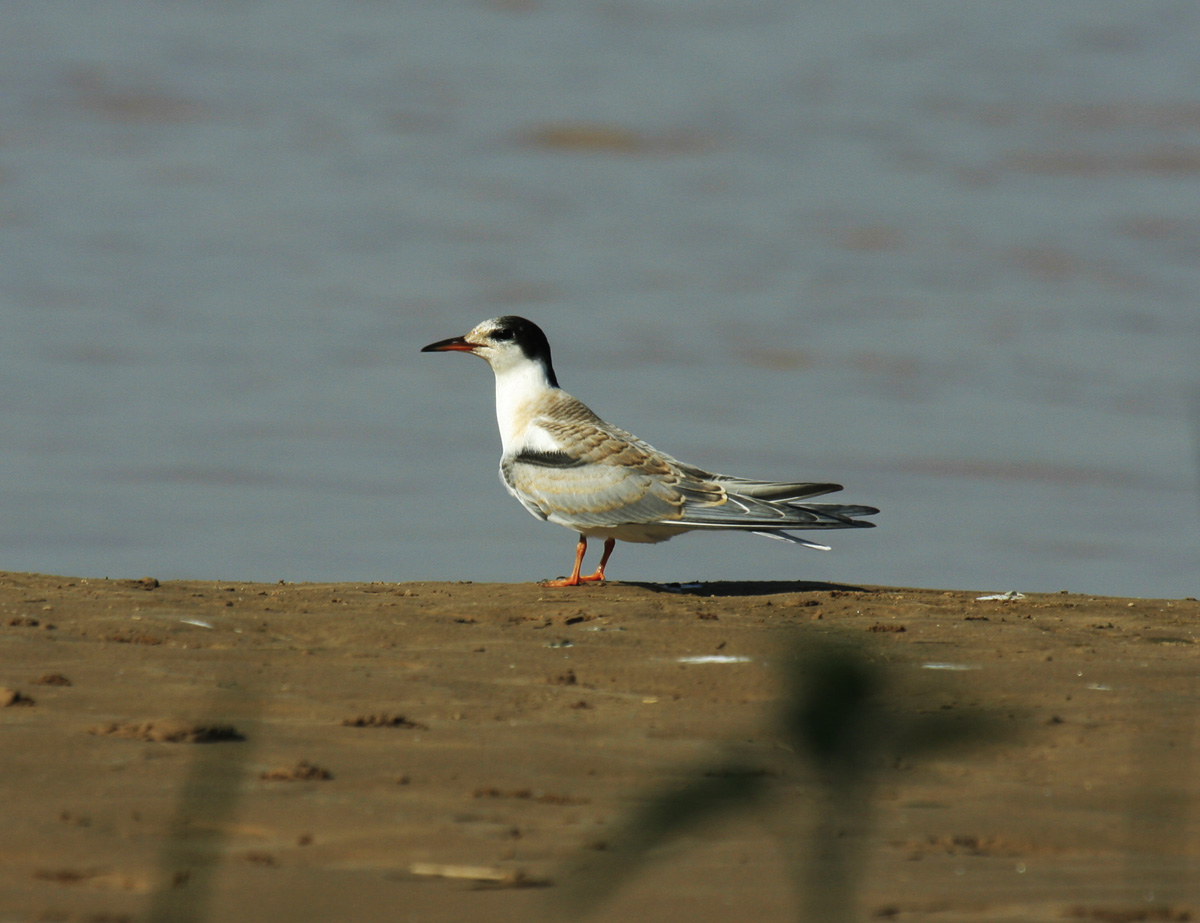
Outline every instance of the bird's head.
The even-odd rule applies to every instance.
[[[421,352],[461,351],[470,353],[484,359],[498,376],[531,362],[541,365],[550,383],[557,388],[550,355],[550,347],[542,330],[533,322],[517,316],[503,316],[483,321],[465,335],[442,340],[423,347]]]

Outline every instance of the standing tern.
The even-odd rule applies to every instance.
[[[423,346],[422,352],[466,351],[485,360],[496,375],[496,409],[503,450],[499,474],[509,492],[535,517],[565,526],[579,534],[571,577],[545,582],[547,587],[572,586],[605,579],[605,569],[617,540],[654,544],[691,530],[740,530],[826,551],[829,547],[791,534],[793,530],[863,528],[875,525],[855,518],[879,512],[870,506],[800,502],[843,489],[834,483],[770,482],[715,474],[677,460],[602,419],[558,386],[547,338],[535,323],[513,315],[484,320],[465,335]],[[589,576],[579,576],[588,537],[604,538],[604,550],[597,570]]]

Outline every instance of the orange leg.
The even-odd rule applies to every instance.
[[[579,578],[584,581],[605,581],[605,567],[615,547],[616,541],[613,537],[605,540],[603,552],[597,569],[591,576]]]
[[[604,549],[599,565],[595,573],[588,576],[579,576],[583,559],[587,546],[587,541],[585,536],[581,534],[577,544],[575,561],[571,576],[565,579],[547,581],[541,585],[548,587],[560,587],[577,586],[587,582],[603,581],[605,578],[604,569],[615,547],[615,539],[609,538],[605,540]]]

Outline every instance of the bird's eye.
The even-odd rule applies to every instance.
[[[495,341],[503,342],[512,340],[514,336],[512,329],[503,328],[495,331],[491,334],[491,338]]]

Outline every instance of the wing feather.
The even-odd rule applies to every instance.
[[[577,528],[602,528],[636,524],[652,524],[689,529],[743,529],[788,541],[816,545],[785,534],[784,529],[818,529],[868,527],[872,524],[852,518],[878,512],[869,506],[797,502],[804,499],[840,490],[842,486],[830,483],[772,482],[719,475],[680,462],[626,432],[605,423],[581,403],[563,394],[557,405],[531,419],[531,428],[545,435],[548,449],[527,447],[502,459],[500,474],[507,487],[534,516]]]

